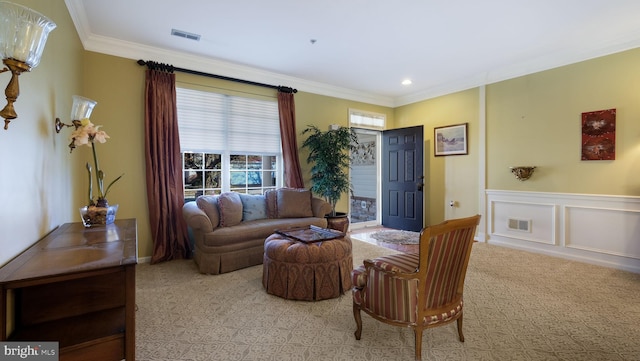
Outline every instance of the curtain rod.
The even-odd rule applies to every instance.
[[[282,86],[278,86],[256,82],[234,78],[225,76],[207,73],[183,68],[175,67],[171,65],[159,63],[152,61],[137,60],[137,64],[141,66],[147,65],[148,69],[166,71],[171,72],[176,71],[191,74],[208,77],[251,85],[265,87],[278,90],[279,92],[290,93],[297,93],[297,89],[294,89],[290,87]]]

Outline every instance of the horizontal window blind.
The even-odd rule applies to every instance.
[[[261,100],[182,88],[176,88],[179,130],[181,147],[182,152],[188,151],[246,153],[273,154],[280,154],[280,139],[278,106],[276,101]]]
[[[281,152],[280,133],[277,101],[268,101],[237,97],[227,96],[229,99],[229,108],[228,149],[232,152],[238,152],[248,150],[263,154],[268,153],[276,154]]]
[[[382,129],[385,127],[386,117],[384,114],[380,114],[350,109],[349,114],[350,125],[356,127],[362,127],[378,129]]]

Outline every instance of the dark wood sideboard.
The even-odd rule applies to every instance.
[[[90,360],[94,361],[135,360],[135,269],[137,262],[137,224],[135,219],[124,219],[107,226],[84,228],[82,223],[68,223],[59,227],[5,265],[0,270],[1,299],[0,304],[0,340],[17,341],[58,341],[61,361]]]

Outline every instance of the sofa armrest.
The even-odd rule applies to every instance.
[[[312,212],[314,217],[322,218],[324,217],[331,212],[332,209],[331,204],[322,199],[314,197],[313,196],[311,205],[312,207]]]
[[[195,201],[191,201],[184,204],[182,210],[182,214],[185,221],[189,227],[200,232],[204,233],[208,233],[213,231],[213,227],[211,222],[209,218],[203,210],[198,207]]]

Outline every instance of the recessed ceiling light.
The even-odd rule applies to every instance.
[[[412,83],[413,82],[409,79],[406,79],[402,81],[402,85],[411,85]]]

